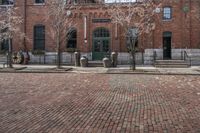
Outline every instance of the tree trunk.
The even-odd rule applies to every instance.
[[[61,67],[61,60],[60,62],[61,58],[61,54],[60,50],[58,50],[57,57],[57,68],[60,69]]]
[[[8,39],[9,48],[8,55],[8,66],[9,68],[13,68],[12,61],[12,48],[11,39]]]
[[[135,50],[134,48],[131,52],[132,60],[132,64],[131,68],[133,71],[136,70],[136,66],[135,55]]]
[[[135,50],[135,46],[136,40],[135,39],[131,40],[130,41],[131,45],[130,43],[131,47],[130,45],[130,53],[132,57],[131,66],[131,68],[133,71],[136,70],[136,66],[135,53],[136,53]]]
[[[57,47],[57,68],[60,69],[61,67],[61,61],[60,63],[61,58],[60,55],[61,57],[60,46],[60,42],[58,42]]]
[[[57,68],[60,69],[61,67],[61,61],[60,63],[61,58],[60,55],[61,57],[60,48],[60,32],[58,32],[57,36],[58,34],[57,38],[57,42],[56,40],[57,44]]]

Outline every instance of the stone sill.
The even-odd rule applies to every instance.
[[[34,6],[44,6],[46,4],[44,3],[34,3]]]
[[[1,8],[12,7],[15,5],[13,4],[11,5],[0,5],[0,8],[3,7]]]
[[[173,20],[174,19],[170,19],[166,20],[161,20],[164,22],[172,22]]]

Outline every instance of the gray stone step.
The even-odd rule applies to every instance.
[[[155,65],[155,67],[162,68],[188,68],[190,66],[188,65]]]
[[[103,67],[103,62],[101,61],[88,61],[88,67]]]
[[[5,56],[0,55],[0,61],[6,61],[7,59],[7,57]]]
[[[154,64],[163,65],[172,65],[170,64],[175,65],[186,65],[184,64],[188,65],[187,64],[186,62],[157,62]]]
[[[156,62],[185,62],[185,60],[156,60]]]
[[[156,60],[155,64],[154,65],[155,67],[168,68],[185,68],[189,67],[189,65],[186,61],[182,60]]]

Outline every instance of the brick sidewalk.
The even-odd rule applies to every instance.
[[[180,75],[200,75],[200,66],[195,66],[188,68],[156,68],[152,66],[137,66],[136,71],[132,72],[134,71],[130,70],[130,67],[126,65],[127,66],[122,65],[115,68],[94,67],[80,67],[68,66],[64,66],[62,67],[69,70],[58,71],[54,70],[57,67],[54,65],[14,65],[15,69],[18,69],[13,71],[5,69],[0,69],[0,73],[10,72],[12,73],[16,72],[21,73],[63,73],[67,72],[82,73],[97,73],[116,74],[163,74],[168,75],[166,74],[173,75],[175,74]]]
[[[72,74],[68,73],[64,74],[33,74],[29,73],[25,74],[18,73],[8,74],[0,73],[0,132],[4,133],[8,132],[13,133],[38,133],[42,132],[63,133],[77,133],[75,132],[84,133],[117,133],[115,132],[121,133],[125,132],[136,133],[138,132],[143,133],[163,133],[182,133],[187,132],[196,133],[200,132],[200,77],[196,76],[167,76],[162,75],[158,76],[146,75],[113,75],[91,74]]]

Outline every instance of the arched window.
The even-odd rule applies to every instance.
[[[35,0],[35,3],[40,4],[42,4],[46,1],[42,0]]]
[[[163,37],[171,37],[172,36],[172,32],[168,31],[164,32],[163,33]]]
[[[109,30],[104,28],[97,28],[94,32],[93,34],[95,38],[102,37],[109,37],[110,35],[109,34]]]
[[[163,20],[168,20],[172,19],[172,8],[170,7],[164,7],[163,10]]]
[[[9,46],[8,39],[4,39],[0,44],[1,44],[1,50],[4,51],[8,51],[9,50]],[[12,40],[11,38],[11,42],[12,44]]]
[[[13,5],[14,4],[14,0],[0,0],[0,5]]]
[[[64,3],[69,4],[77,4],[77,0],[64,0]]]
[[[127,43],[126,41],[127,45],[127,47],[130,47],[131,43],[131,41],[135,41],[135,43],[134,47],[138,47],[138,28],[134,27],[132,27],[128,29],[128,31],[126,39]]]
[[[34,44],[33,49],[36,50],[45,50],[45,26],[43,25],[38,25],[34,26]]]
[[[66,47],[69,48],[76,48],[77,46],[77,30],[74,28],[72,28],[72,30],[71,28],[67,34],[67,43]]]

